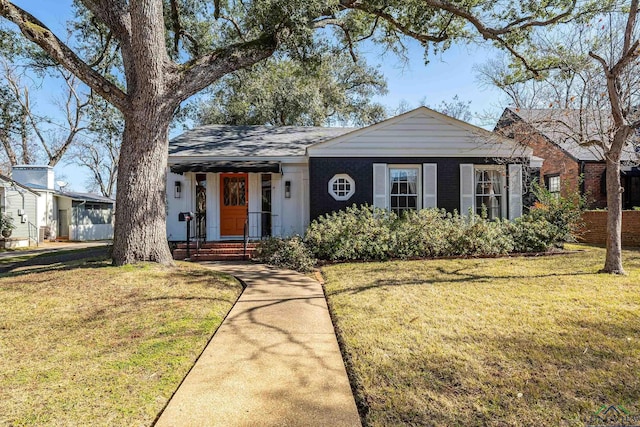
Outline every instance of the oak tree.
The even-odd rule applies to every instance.
[[[486,81],[504,90],[516,108],[535,108],[539,110],[531,125],[548,129],[561,140],[571,141],[591,151],[606,162],[607,231],[607,249],[603,273],[624,274],[621,249],[622,207],[621,165],[623,161],[638,161],[640,138],[640,30],[638,22],[639,0],[614,1],[607,11],[565,26],[558,31],[536,35],[530,39],[526,54],[528,63],[537,65],[542,72],[535,74],[510,61],[489,63],[480,69]]]
[[[206,2],[191,0],[77,0],[78,16],[87,18],[67,44],[38,18],[9,0],[0,0],[0,15],[17,26],[24,37],[41,47],[51,58],[72,73],[121,112],[125,123],[118,170],[116,223],[112,256],[116,265],[146,260],[168,264],[172,263],[165,232],[165,181],[168,152],[168,129],[172,116],[181,103],[229,73],[248,67],[279,52],[297,56],[319,36],[331,34],[331,39],[354,51],[359,42],[366,39],[385,44],[394,51],[401,52],[403,38],[410,37],[420,41],[428,52],[446,48],[454,41],[473,42],[488,41],[520,58],[518,46],[532,29],[554,24],[570,19],[578,0],[552,0],[537,2],[478,0],[459,2],[436,0],[397,0],[375,1],[347,0],[236,0]],[[103,73],[99,65],[115,52],[121,63],[121,72]]]
[[[198,114],[200,124],[259,125],[284,126],[361,126],[373,124],[386,118],[385,107],[371,100],[373,96],[386,93],[386,83],[379,71],[367,65],[359,57],[355,62],[346,51],[320,48],[320,51],[303,60],[275,55],[267,60],[226,76],[213,85],[210,97],[200,104]]]

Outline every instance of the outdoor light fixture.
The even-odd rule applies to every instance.
[[[291,181],[285,181],[285,198],[291,198]]]
[[[175,181],[174,193],[174,197],[176,198],[180,198],[181,196],[181,181]]]

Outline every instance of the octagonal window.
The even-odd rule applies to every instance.
[[[341,201],[345,201],[351,198],[355,192],[355,182],[349,175],[345,174],[336,174],[329,180],[328,187],[328,191],[331,196],[336,200]]]

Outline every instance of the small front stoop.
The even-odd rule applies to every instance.
[[[256,247],[256,243],[247,243],[246,255],[244,251],[244,246],[242,242],[208,242],[200,244],[200,248],[195,242],[190,242],[190,261],[229,261],[248,260],[252,258]],[[183,260],[187,258],[187,243],[179,243],[173,253],[174,260]]]

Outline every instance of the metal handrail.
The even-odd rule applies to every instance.
[[[29,241],[33,240],[35,243],[36,247],[39,246],[39,241],[38,230],[34,223],[28,222],[28,239]],[[34,239],[32,236],[32,230],[34,231],[35,237]]]
[[[246,259],[247,255],[247,248],[249,237],[249,221],[250,215],[262,215],[269,214],[273,218],[279,216],[276,214],[274,214],[270,211],[255,211],[249,212],[248,210],[247,216],[244,222],[243,229],[243,258]]]
[[[248,223],[249,215],[246,216],[243,228],[243,260],[246,260],[247,256],[246,256],[248,240]]]

